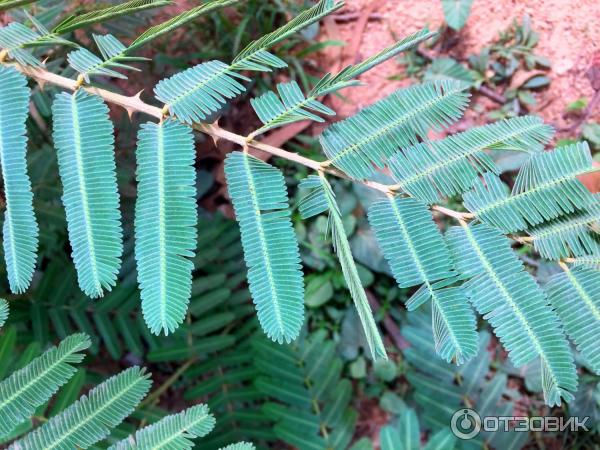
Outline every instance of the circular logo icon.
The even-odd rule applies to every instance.
[[[451,429],[454,435],[460,439],[467,440],[474,438],[481,430],[481,419],[479,415],[474,409],[464,408],[456,411],[451,418]]]

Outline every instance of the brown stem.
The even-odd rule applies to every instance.
[[[289,151],[260,142],[228,131],[215,124],[204,124],[196,123],[191,128],[211,136],[214,140],[223,139],[236,144],[245,149],[253,149],[265,152],[305,166],[316,171],[322,171],[330,175],[360,183],[370,188],[386,194],[390,193],[390,185],[383,184],[366,180],[354,180],[339,170],[333,167],[327,162],[321,163]],[[141,112],[162,121],[165,110],[151,105],[141,100],[140,96],[141,92],[133,96],[127,96],[111,92],[107,90],[88,86],[82,86],[80,88],[109,102],[124,107],[130,115],[136,112]],[[37,80],[42,85],[48,83],[73,91],[79,88],[77,81],[49,72],[43,69],[25,67],[14,63],[10,64],[26,75]],[[474,218],[474,214],[458,212],[441,206],[433,205],[431,209],[440,213],[458,220],[469,220]]]

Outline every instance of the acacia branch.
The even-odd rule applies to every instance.
[[[265,152],[305,166],[316,171],[322,171],[330,175],[360,183],[368,187],[379,191],[385,194],[391,193],[393,186],[366,180],[353,180],[341,171],[331,166],[325,166],[321,163],[289,151],[257,141],[221,128],[216,124],[194,124],[192,128],[210,136],[215,140],[222,139],[250,149]],[[81,86],[78,81],[55,74],[43,69],[26,67],[14,63],[10,64],[21,72],[37,81],[43,87],[47,83],[58,86],[71,91],[82,89],[107,101],[125,108],[130,116],[137,112],[143,113],[160,120],[164,119],[163,109],[144,102],[140,97],[141,92],[133,96],[126,96],[103,89],[90,86]],[[474,214],[457,211],[433,204],[430,209],[457,220],[469,220],[474,218]]]

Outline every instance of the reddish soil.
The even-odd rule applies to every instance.
[[[496,39],[499,32],[508,28],[514,19],[521,19],[524,14],[531,16],[532,28],[541,35],[536,53],[548,57],[552,63],[551,86],[538,96],[538,105],[532,112],[541,114],[546,120],[560,125],[564,124],[563,114],[567,105],[578,98],[583,97],[591,98],[592,90],[585,73],[590,65],[592,55],[600,49],[600,1],[594,0],[475,0],[467,24],[460,33],[461,43],[451,54],[465,57],[488,45]],[[355,57],[360,60],[393,42],[392,32],[400,37],[411,33],[427,25],[432,29],[436,29],[444,22],[440,0],[346,0],[346,6],[339,14],[360,13],[375,5],[374,11],[381,20],[370,20],[364,30],[361,43]],[[349,90],[344,93],[350,101],[343,106],[342,115],[346,115],[409,83],[408,80],[390,81],[389,77],[400,74],[402,69],[396,61],[390,61],[363,76],[363,80],[368,86]],[[337,25],[336,35],[327,38],[351,42],[357,34],[358,20]],[[592,117],[600,121],[600,107]]]

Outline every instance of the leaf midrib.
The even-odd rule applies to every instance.
[[[420,104],[418,108],[413,109],[402,115],[388,125],[378,129],[375,133],[369,135],[355,143],[352,144],[343,149],[331,158],[331,162],[335,164],[335,163],[349,154],[365,146],[369,143],[388,133],[393,129],[398,127],[412,118],[420,114],[435,104],[440,103],[449,97],[462,91],[462,89],[456,88],[444,91],[442,95],[424,103]]]
[[[543,127],[543,124],[536,123],[525,128],[502,136],[502,139],[498,138],[492,139],[487,139],[485,143],[472,147],[447,159],[443,160],[438,160],[433,164],[422,171],[417,173],[406,179],[399,181],[397,185],[402,186],[409,185],[421,179],[425,178],[435,172],[449,167],[457,161],[471,156],[495,145],[514,138],[537,128]],[[529,153],[525,150],[519,150],[515,149],[515,151],[522,151]],[[436,141],[432,141],[432,145],[435,146]]]
[[[4,133],[2,133],[0,128],[0,162],[2,178],[4,182],[4,190],[6,207],[5,212],[5,222],[8,226],[10,239],[9,238],[9,243],[11,250],[12,267],[14,268],[15,276],[15,281],[20,285],[21,276],[19,274],[19,265],[17,259],[17,254],[15,244],[15,239],[11,203],[11,191],[8,187],[8,181],[7,174],[5,170],[5,156]],[[0,124],[3,124],[4,118],[2,114],[2,110],[0,107]]]
[[[95,242],[91,226],[91,218],[87,190],[85,184],[85,170],[83,162],[82,154],[81,133],[79,123],[79,115],[77,103],[77,93],[71,94],[71,102],[72,120],[74,144],[74,152],[77,168],[78,177],[77,182],[82,203],[84,224],[89,251],[88,258],[93,277],[94,285],[97,294],[102,294],[102,290],[96,262],[95,246]]]
[[[254,212],[260,245],[266,272],[269,281],[270,291],[272,295],[272,302],[279,330],[281,336],[285,336],[285,329],[281,315],[281,310],[277,293],[276,284],[275,284],[263,225],[261,211],[258,204],[256,190],[252,172],[249,161],[250,156],[243,153],[244,168],[247,174],[248,185],[252,206]]]
[[[501,294],[505,299],[518,320],[523,326],[531,340],[538,354],[548,368],[554,383],[558,387],[559,385],[553,370],[550,366],[546,355],[542,348],[536,333],[532,329],[518,305],[514,302],[510,293],[500,278],[496,274],[491,263],[481,249],[471,230],[468,226],[462,226],[469,242],[476,253],[479,260],[492,281],[500,291]]]
[[[129,386],[122,390],[116,395],[103,405],[88,416],[74,427],[69,430],[64,434],[56,441],[49,446],[46,450],[51,450],[55,448],[68,438],[71,435],[91,421],[114,403],[125,395],[139,383],[145,378],[137,377]],[[87,398],[89,402],[90,401],[88,396]],[[42,428],[39,428],[41,433]]]

